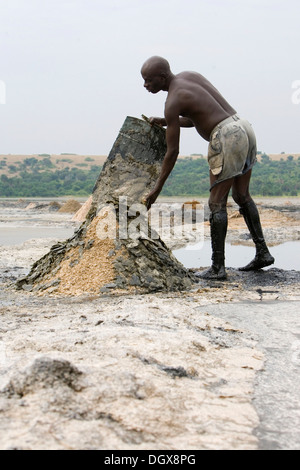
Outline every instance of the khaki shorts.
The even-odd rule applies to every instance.
[[[246,173],[253,167],[257,160],[257,156],[256,138],[251,125],[247,120],[240,118],[237,114],[226,119],[218,124],[211,133],[208,151],[208,161],[210,169],[213,175],[217,177],[217,180],[212,187],[221,182]]]

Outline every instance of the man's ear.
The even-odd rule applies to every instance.
[[[167,74],[163,72],[160,74],[160,76],[161,82],[164,83],[166,82],[167,78]]]

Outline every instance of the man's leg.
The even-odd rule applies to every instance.
[[[225,268],[225,240],[227,232],[228,223],[227,210],[227,203],[229,192],[233,183],[234,179],[230,179],[220,183],[212,188],[209,201],[209,205],[211,213],[210,218],[212,253],[212,264],[211,268],[203,272],[196,273],[197,277],[204,279],[222,280],[227,278]],[[210,173],[211,186],[215,183],[216,177]]]
[[[252,170],[250,170],[245,175],[234,178],[232,193],[233,198],[240,208],[240,212],[243,216],[256,247],[256,257],[248,265],[239,269],[242,271],[249,271],[258,270],[273,264],[275,260],[270,253],[266,245],[261,225],[259,213],[256,206],[249,193],[249,188]]]

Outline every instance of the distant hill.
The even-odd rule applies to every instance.
[[[104,155],[80,155],[68,153],[63,153],[59,155],[52,155],[44,153],[45,154],[19,155],[0,155],[0,176],[5,175],[9,177],[15,176],[19,176],[22,171],[33,172],[37,170],[40,171],[49,171],[53,172],[59,170],[63,170],[67,168],[72,169],[80,169],[89,171],[95,166],[102,167],[107,157]],[[287,153],[283,154],[267,154],[272,161],[288,160],[288,157],[293,156],[296,161],[300,157],[300,153]],[[206,155],[198,154],[194,154],[187,156],[179,156],[179,160],[196,160],[200,158],[206,159]],[[257,155],[260,162],[263,154],[263,153]]]
[[[281,153],[279,154],[267,154],[272,161],[288,160],[291,155],[296,161],[300,156],[300,153]],[[265,153],[262,153],[258,155],[258,158],[261,159],[261,156]]]
[[[76,168],[89,171],[94,166],[102,166],[108,156],[96,155],[81,155],[65,153],[58,155],[52,155],[44,153],[46,154],[20,155],[0,155],[0,176],[3,174],[9,176],[18,176],[21,172],[25,170],[29,172],[32,172],[37,169],[40,171],[52,171]]]
[[[258,196],[293,196],[297,197],[300,193],[300,154],[272,154],[258,153],[258,163],[254,166],[251,181],[251,194]],[[162,195],[169,196],[204,196],[208,195],[210,186],[208,165],[206,156],[195,155],[188,157],[181,157],[175,166],[162,191]]]
[[[264,152],[259,152],[257,155],[259,162],[261,159],[262,155],[267,154],[269,158],[273,161],[288,160],[288,156],[293,156],[295,160],[299,158],[300,157],[300,153],[288,153],[272,154],[268,154]],[[180,159],[193,159],[205,158],[206,160],[207,156],[206,155],[198,154],[192,154],[188,156],[179,156]]]
[[[102,167],[107,157],[69,154],[65,153],[58,155],[41,154],[37,155],[0,155],[0,197],[46,197],[75,196],[89,196],[100,173]],[[253,195],[268,196],[298,196],[300,192],[300,154],[272,154],[258,153],[258,163],[254,167],[251,185],[251,191]],[[169,196],[207,196],[209,192],[209,170],[206,156],[197,154],[188,156],[180,156],[162,191],[162,195]]]
[[[42,154],[38,155],[0,155],[0,197],[54,197],[74,195],[75,196],[87,196],[91,194],[95,183],[100,173],[102,166],[106,159],[106,156],[94,156],[67,154],[55,155]]]

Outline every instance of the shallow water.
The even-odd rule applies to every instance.
[[[0,227],[0,245],[9,246],[19,245],[31,239],[47,238],[51,238],[55,239],[62,240],[66,239],[72,236],[74,232],[74,228],[58,227],[49,226],[49,227],[44,226],[36,227],[21,226],[19,227]]]
[[[31,239],[44,239],[48,238],[60,240],[65,240],[72,236],[75,229],[74,227],[46,225],[36,226],[32,227],[27,225],[21,226],[8,226],[3,224],[0,228],[0,245],[9,246],[19,245]],[[211,263],[211,247],[210,240],[193,245],[188,245],[187,247],[172,251],[174,255],[186,268],[208,267]],[[276,260],[274,267],[287,270],[300,270],[300,241],[289,242],[270,248],[272,254]],[[226,244],[226,266],[236,268],[246,265],[253,259],[255,252],[254,247]]]
[[[205,241],[207,242],[197,244],[193,246],[189,246],[178,250],[173,251],[174,256],[187,268],[207,267],[211,265],[211,246],[210,241]],[[270,248],[270,251],[275,258],[275,264],[271,267],[287,270],[300,270],[300,241],[294,241],[275,246]],[[236,268],[247,265],[254,257],[255,253],[254,247],[239,245],[234,245],[226,244],[226,266]]]

